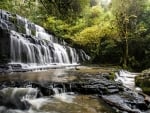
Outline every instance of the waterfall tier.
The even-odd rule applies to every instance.
[[[68,46],[66,42],[63,40],[58,38],[51,34],[47,33],[45,29],[37,25],[18,15],[14,14],[12,14],[3,10],[0,10],[0,32],[1,30],[0,43],[1,44],[0,51],[1,55],[0,56],[1,62],[6,62],[12,64],[23,64],[27,66],[27,67],[34,66],[41,66],[60,65],[74,65],[86,60],[89,60],[89,56],[82,50],[80,49],[76,49]]]

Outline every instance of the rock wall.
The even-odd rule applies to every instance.
[[[5,64],[9,62],[10,62],[10,37],[9,39],[10,36],[9,31],[5,29],[4,30],[1,26],[0,28],[0,64]]]

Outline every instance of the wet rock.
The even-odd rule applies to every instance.
[[[8,68],[6,66],[6,65],[10,60],[10,43],[9,45],[10,41],[10,37],[9,39],[10,34],[9,31],[4,28],[3,29],[0,25],[0,62],[1,66],[0,64],[0,70],[3,71],[2,69]]]
[[[128,88],[125,87],[119,82],[112,81],[100,75],[93,79],[94,78],[90,75],[87,76],[89,77],[84,76],[85,78],[78,81],[74,81],[66,83],[60,82],[45,82],[39,83],[41,82],[23,81],[14,81],[4,82],[0,84],[1,86],[10,87],[28,87],[37,88],[39,91],[37,95],[37,98],[43,96],[50,96],[56,94],[55,89],[57,89],[57,93],[68,92],[74,92],[80,94],[90,94],[99,95],[99,97],[112,106],[113,106],[123,112],[132,113],[142,113],[140,112],[148,113],[147,111],[149,110],[150,102],[145,100],[145,96],[142,95],[135,92],[134,92]]]
[[[16,97],[13,98],[9,97],[1,92],[0,93],[0,106],[4,106],[8,108],[15,109],[17,109],[26,110],[30,108],[30,104],[26,101],[22,101],[20,98]]]
[[[43,85],[36,83],[31,83],[32,87],[34,88],[38,88],[41,94],[39,95],[47,96],[54,95],[55,94],[52,88],[48,87],[44,87]]]
[[[124,111],[128,112],[129,113],[141,113],[140,110],[134,109],[130,107],[132,106],[129,106],[126,102],[125,104],[125,99],[120,96],[121,95],[115,94],[113,95],[106,95],[102,96],[102,99],[109,104],[116,107],[121,110]]]

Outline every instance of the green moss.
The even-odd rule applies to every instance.
[[[36,35],[36,31],[35,30],[31,30],[31,33],[34,37]]]
[[[115,80],[116,77],[115,72],[111,72],[109,78],[111,80]]]
[[[17,21],[16,16],[12,16],[14,17],[10,17],[9,20],[10,21],[15,24],[17,24]]]
[[[19,25],[17,26],[18,32],[23,33],[25,34],[26,32],[26,30],[24,26]]]
[[[150,87],[143,87],[142,89],[144,93],[148,94],[149,96],[150,94]]]
[[[136,87],[137,86],[139,87],[142,88],[143,92],[150,95],[150,78],[149,74],[144,74],[146,75],[141,75],[136,77],[135,80]]]

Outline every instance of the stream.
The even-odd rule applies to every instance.
[[[139,73],[133,73],[123,70],[118,71],[116,74],[115,72],[116,76],[116,77],[115,81],[119,81],[123,83],[123,85],[133,90],[139,89],[140,88],[136,88],[135,85],[135,77],[139,75]]]
[[[80,66],[76,67],[67,67],[60,69],[37,70],[29,72],[21,72],[1,73],[0,80],[0,113],[120,113],[125,112],[130,113],[149,113],[150,111],[147,105],[144,100],[144,96],[137,93],[133,90],[135,89],[134,78],[137,74],[128,72],[122,70],[118,71],[114,68],[94,67],[89,67]],[[107,78],[111,75],[108,75],[112,72],[116,72],[116,77],[115,81],[111,81]]]
[[[0,113],[115,113],[115,110],[114,110],[107,104],[101,99],[94,95],[87,95],[77,94],[73,92],[69,92],[61,91],[61,93],[59,93],[58,89],[55,88],[53,89],[55,93],[53,96],[45,96],[38,98],[36,98],[37,93],[37,89],[35,88],[30,88],[30,86],[26,86],[25,88],[11,88],[7,87],[2,89],[0,92],[4,92],[2,93],[8,96],[4,98],[9,98],[13,99],[13,98],[17,97],[21,98],[22,101],[27,101],[31,106],[29,110],[23,110],[7,108],[8,107],[2,106],[0,108]],[[41,83],[48,82],[48,81],[61,82],[67,82],[72,81],[76,79],[78,79],[76,75],[78,70],[74,68],[67,68],[63,69],[52,69],[40,71],[28,72],[9,73],[1,74],[0,79],[1,82],[6,81],[23,81],[21,80],[30,81],[37,81]],[[85,67],[83,70],[84,71]]]

